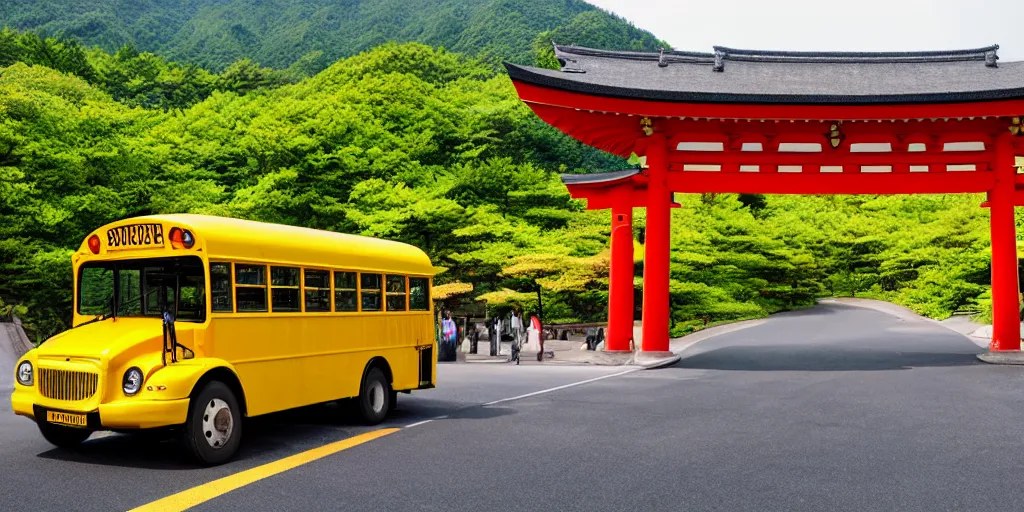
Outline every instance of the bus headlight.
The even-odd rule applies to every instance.
[[[139,392],[143,383],[143,376],[141,370],[136,367],[131,367],[124,375],[122,383],[123,387],[123,391],[126,396],[133,396]]]
[[[34,382],[33,370],[32,363],[25,361],[18,365],[16,376],[18,383],[24,386],[32,386]]]

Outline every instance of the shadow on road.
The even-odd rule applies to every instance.
[[[242,463],[261,463],[349,437],[377,427],[366,427],[348,407],[334,403],[311,406],[249,419],[243,424],[244,439],[235,460]],[[179,440],[179,430],[169,429],[106,435],[88,440],[75,450],[53,449],[38,455],[38,457],[88,464],[162,470],[192,470],[201,467],[190,458]],[[403,415],[398,408],[386,422],[393,423]]]
[[[197,464],[187,459],[182,445],[167,432],[155,433],[116,434],[90,440],[75,449],[65,449],[55,448],[39,454],[40,458],[85,464],[127,467],[140,469],[163,470],[186,470],[200,468]]]
[[[820,303],[810,307],[779,312],[771,315],[772,319],[784,318],[820,317],[841,314],[849,311],[854,306],[831,304],[822,304]]]
[[[487,407],[476,406],[465,408],[449,415],[448,419],[452,420],[475,419],[473,420],[486,419],[490,419],[515,414],[515,410],[510,408],[498,407]]]
[[[450,420],[473,419],[487,419],[513,414],[514,410],[506,408],[473,406],[468,407],[465,403],[436,400],[421,400],[406,402],[400,399],[398,406],[381,425],[370,427],[363,424],[349,404],[343,403],[321,404],[249,419],[243,424],[244,438],[234,464],[253,466],[379,428],[398,427],[444,415]],[[107,435],[89,440],[75,450],[52,449],[37,455],[41,458],[88,464],[158,470],[195,470],[201,467],[189,458],[174,429]]]
[[[904,352],[889,350],[824,347],[801,345],[774,345],[770,346],[733,346],[716,349],[683,359],[676,366],[680,368],[745,371],[869,371],[900,370],[918,367],[944,367],[980,365],[974,353]]]
[[[285,456],[313,447],[305,445],[311,442],[320,445],[343,439],[367,429],[348,408],[332,403],[297,409],[246,420],[243,425],[244,439],[235,460],[241,462],[261,462]],[[91,439],[74,450],[55,449],[39,454],[39,457],[88,464],[162,470],[192,470],[200,467],[190,458],[179,440],[179,430],[167,429],[107,435]]]

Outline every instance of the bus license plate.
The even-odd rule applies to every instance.
[[[57,424],[78,427],[87,427],[87,416],[83,414],[75,414],[52,411],[47,411],[47,420],[48,422]]]
[[[116,227],[107,231],[107,250],[117,250],[156,247],[162,247],[164,244],[164,236],[161,224],[148,224],[136,224]]]

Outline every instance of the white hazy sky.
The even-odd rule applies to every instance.
[[[711,51],[713,45],[749,49],[782,50],[896,51],[958,49],[1000,44],[999,57],[1003,61],[1024,59],[1024,1],[998,0],[716,0],[587,0],[592,3],[629,20],[639,27],[650,31],[679,50]]]

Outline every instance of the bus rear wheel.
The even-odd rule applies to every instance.
[[[90,430],[82,428],[69,427],[48,423],[41,420],[38,424],[39,429],[43,437],[49,442],[58,447],[67,449],[76,447],[86,440],[91,434]]]
[[[241,415],[237,399],[229,387],[220,381],[210,381],[191,402],[184,432],[184,443],[196,460],[205,465],[219,465],[231,459],[239,448],[242,431]]]
[[[365,423],[372,425],[378,424],[384,420],[390,409],[392,401],[392,395],[390,386],[383,371],[377,367],[373,367],[367,373],[362,383],[358,400],[358,406],[361,416]]]

